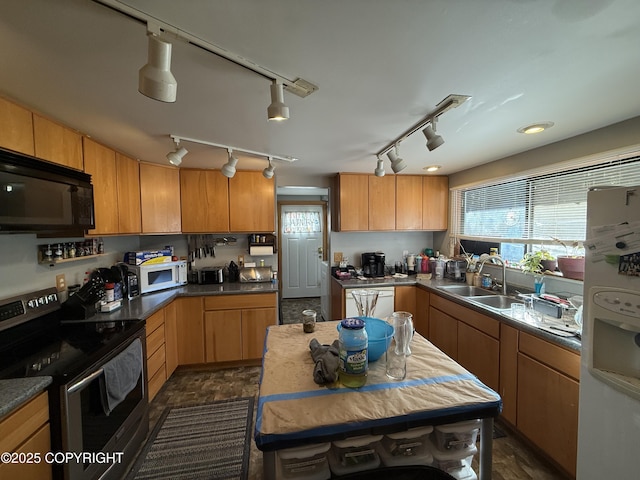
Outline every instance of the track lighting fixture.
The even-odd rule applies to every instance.
[[[221,171],[224,176],[231,178],[235,175],[236,171],[236,166],[238,162],[238,158],[232,155],[232,149],[228,148],[228,162],[222,167]]]
[[[284,103],[283,84],[278,82],[277,80],[273,80],[270,88],[271,90],[271,103],[268,108],[268,119],[270,120],[281,121],[289,118],[289,108]]]
[[[423,129],[423,133],[426,137],[427,141],[426,145],[429,151],[433,151],[444,143],[444,141],[442,137],[436,133],[436,126],[435,128],[436,120],[435,116],[431,121],[430,125],[428,125]]]
[[[271,160],[276,160],[289,163],[296,162],[298,159],[294,157],[274,155],[270,153],[260,152],[234,146],[226,145],[213,142],[180,136],[172,134],[170,136],[178,148],[180,141],[215,147],[227,150],[229,152],[233,151],[246,153],[254,156],[265,157]]]
[[[271,179],[274,175],[275,166],[272,163],[272,158],[268,156],[268,160],[269,164],[262,172],[264,177],[268,179]]]
[[[408,129],[378,152],[377,156],[388,154],[391,159],[391,149],[396,148],[400,143],[418,131],[422,130],[427,139],[427,146],[430,151],[438,147],[444,143],[443,138],[436,134],[435,124],[438,118],[444,113],[461,105],[472,97],[464,95],[451,94],[436,105],[435,109],[419,122]]]
[[[179,166],[182,162],[183,157],[188,153],[187,149],[179,146],[179,139],[174,139],[174,141],[176,148],[175,150],[167,154],[166,158],[168,159],[171,164],[175,166]]]
[[[404,160],[399,157],[399,152],[398,145],[396,145],[393,150],[389,150],[387,155],[391,162],[391,166],[394,173],[398,173],[406,168],[406,164]]]
[[[384,162],[378,155],[377,165],[376,169],[374,171],[375,175],[379,177],[383,177],[385,175]]]
[[[139,92],[146,96],[159,101],[171,103],[176,101],[177,86],[177,82],[170,70],[172,44],[161,40],[158,35],[149,29],[147,36],[148,38],[148,63],[139,70]]]

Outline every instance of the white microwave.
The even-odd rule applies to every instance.
[[[160,290],[176,287],[187,284],[187,266],[186,261],[171,262],[151,264],[146,264],[128,267],[136,272],[138,279],[140,294],[143,294]]]

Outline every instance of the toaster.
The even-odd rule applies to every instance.
[[[223,267],[204,267],[198,270],[198,284],[222,284],[224,280],[223,273]]]

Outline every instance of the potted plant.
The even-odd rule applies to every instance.
[[[569,247],[566,243],[559,239],[553,238],[554,241],[564,246],[567,254],[566,256],[557,256],[558,268],[565,278],[580,280],[584,279],[585,260],[584,253],[584,249],[582,242],[574,241],[571,245],[571,252],[569,251]]]
[[[536,274],[542,273],[545,271],[555,271],[557,264],[555,257],[546,250],[542,249],[534,252],[528,252],[518,264],[523,271]]]

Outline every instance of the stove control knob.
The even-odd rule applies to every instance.
[[[27,302],[27,304],[28,308],[33,309],[33,308],[37,308],[38,304],[38,303],[37,299],[32,299]]]
[[[31,368],[32,368],[33,371],[40,371],[42,367],[42,364],[40,363],[34,363]]]

